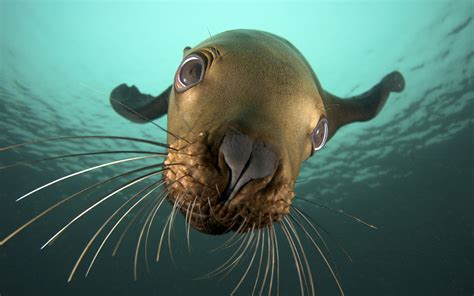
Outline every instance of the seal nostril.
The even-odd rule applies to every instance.
[[[222,196],[224,202],[231,200],[239,191],[244,185],[253,180],[264,178],[273,174],[277,166],[278,161],[274,152],[268,148],[262,143],[253,143],[248,136],[241,134],[225,135],[220,150],[230,171],[230,179],[226,189]]]

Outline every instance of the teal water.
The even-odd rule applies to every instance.
[[[294,44],[311,64],[323,86],[331,92],[345,97],[362,93],[392,70],[401,70],[407,82],[405,92],[392,96],[379,116],[371,122],[355,124],[342,128],[323,150],[304,164],[296,189],[297,194],[334,208],[341,209],[379,226],[375,231],[335,213],[298,202],[333,237],[328,240],[346,295],[472,295],[474,291],[473,111],[474,101],[474,5],[472,1],[380,1],[290,2],[223,2],[0,1],[0,147],[47,137],[77,135],[123,135],[164,141],[166,135],[154,126],[133,124],[119,117],[109,106],[108,94],[117,85],[124,82],[137,85],[143,92],[157,94],[171,83],[185,46],[192,46],[214,34],[237,28],[258,29],[280,35]],[[170,208],[168,204],[157,219],[150,244],[150,273],[140,256],[137,282],[133,277],[133,259],[140,226],[132,226],[115,257],[110,256],[118,235],[105,248],[88,277],[83,276],[93,255],[88,255],[73,281],[67,284],[68,274],[88,240],[126,195],[95,211],[73,226],[50,247],[40,251],[42,244],[98,195],[91,194],[64,206],[42,219],[0,248],[0,295],[225,295],[232,291],[247,267],[249,257],[225,278],[195,279],[223,263],[234,249],[208,253],[229,237],[214,237],[191,231],[192,253],[187,250],[183,218],[178,216],[171,239],[174,262],[165,246],[160,262],[153,261],[161,230]],[[33,216],[67,195],[122,170],[109,168],[83,175],[16,203],[15,198],[62,175],[118,158],[109,156],[71,158],[0,170],[0,235],[2,239]],[[34,145],[0,153],[0,166],[62,154],[123,148],[140,149],[147,146],[105,140],[81,140]],[[321,259],[309,243],[306,248],[319,295],[338,295],[338,289]],[[281,242],[280,295],[298,295],[299,285],[290,250]],[[237,295],[250,295],[256,278],[253,268]],[[338,244],[351,254],[352,263],[345,257]],[[166,117],[156,121],[166,126]]]

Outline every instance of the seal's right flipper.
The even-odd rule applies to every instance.
[[[401,73],[397,71],[394,71],[386,76],[376,85],[366,92],[354,97],[346,99],[342,99],[326,91],[324,93],[324,102],[329,124],[329,138],[333,136],[340,127],[347,124],[358,121],[368,121],[375,117],[383,107],[391,92],[402,92],[405,86],[405,81]]]
[[[121,84],[113,89],[110,95],[110,103],[115,111],[122,116],[136,123],[144,123],[149,122],[166,114],[168,110],[168,102],[171,89],[171,86],[169,87],[158,96],[155,97],[147,94],[142,94],[133,84],[130,88],[127,84]]]

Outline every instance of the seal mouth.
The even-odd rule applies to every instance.
[[[222,234],[230,231],[245,232],[254,229],[262,228],[275,221],[280,221],[283,215],[288,213],[293,195],[293,183],[284,181],[282,174],[282,166],[276,154],[261,141],[253,141],[246,135],[234,132],[225,134],[213,143],[208,143],[209,138],[202,133],[197,141],[191,142],[178,140],[172,144],[165,163],[170,166],[164,175],[168,193],[168,198],[186,217],[186,221],[197,230],[210,234]]]

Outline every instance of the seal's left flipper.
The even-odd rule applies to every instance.
[[[324,93],[323,97],[329,124],[329,138],[333,136],[340,127],[347,124],[358,121],[367,121],[375,117],[383,107],[391,92],[402,92],[405,86],[405,81],[401,73],[397,71],[395,71],[385,76],[385,77],[377,84],[368,91],[360,95],[346,99],[342,99],[326,91]]]
[[[110,103],[115,111],[124,117],[134,122],[141,123],[145,123],[160,117],[166,114],[168,110],[168,102],[171,89],[171,86],[169,87],[158,96],[155,97],[151,95],[143,94],[133,84],[130,88],[127,84],[121,84],[113,89],[110,95]]]

